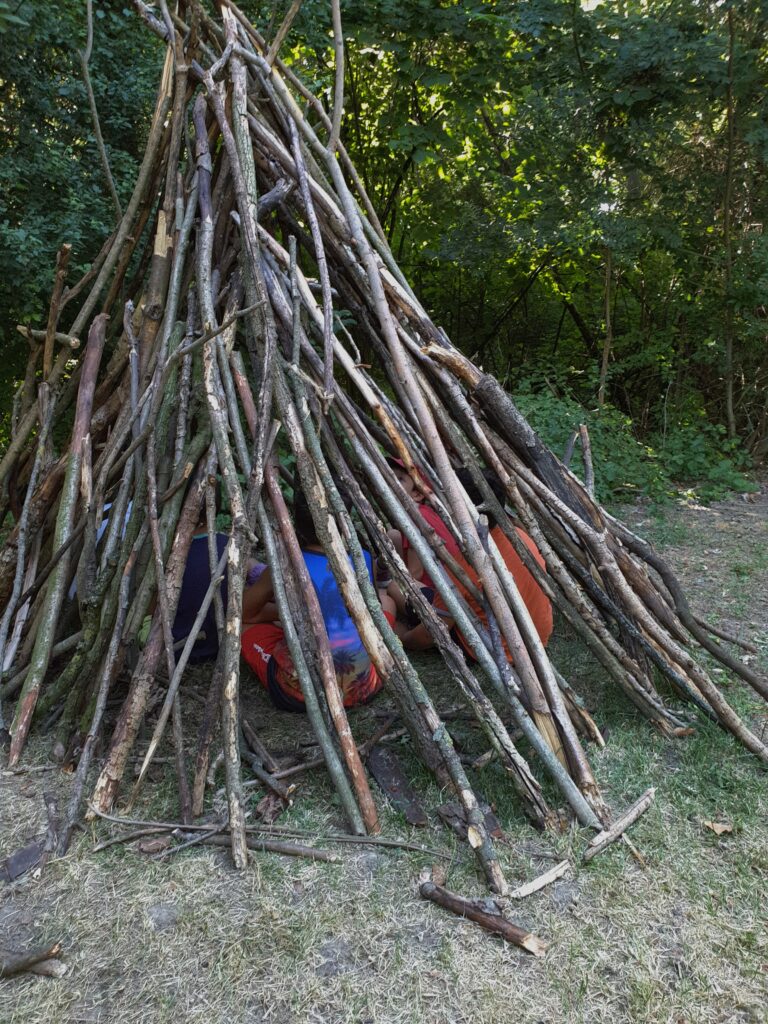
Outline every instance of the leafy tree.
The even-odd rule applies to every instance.
[[[44,327],[57,250],[64,241],[72,245],[69,278],[70,283],[89,265],[114,225],[114,213],[97,153],[93,127],[78,54],[86,42],[85,4],[67,0],[52,8],[44,4],[25,2],[0,6],[0,174],[0,307],[4,312],[1,333],[4,358],[0,374],[0,391],[7,402],[12,394],[12,379],[25,359],[26,345],[14,329],[18,322]],[[123,200],[129,195],[143,147],[157,76],[157,49],[124,3],[103,0],[95,6],[95,40],[90,69],[103,135],[117,189]]]
[[[684,452],[706,451],[706,473],[734,452],[735,437],[758,456],[768,451],[766,332],[766,100],[768,0],[623,0],[619,3],[552,0],[346,0],[341,4],[346,48],[344,137],[404,271],[451,337],[512,388],[531,394],[600,409],[607,423],[630,423],[636,437],[683,473]],[[43,321],[56,250],[62,241],[73,243],[73,274],[92,258],[112,224],[112,213],[95,145],[77,54],[85,39],[83,5],[67,0],[52,15],[31,2],[0,6],[0,47],[8,77],[0,81],[0,253],[4,307],[10,312],[3,345],[15,344],[15,321]],[[158,70],[157,45],[118,0],[97,4],[97,39],[91,69],[104,135],[120,196],[126,197],[140,155]],[[334,64],[328,0],[304,0],[283,53],[331,108]],[[287,6],[245,4],[250,16],[271,39]]]

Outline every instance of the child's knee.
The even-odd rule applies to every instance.
[[[397,530],[391,529],[387,531],[388,538],[395,548],[400,557],[403,558],[404,550],[402,534]]]

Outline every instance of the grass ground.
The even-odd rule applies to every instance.
[[[436,860],[432,855],[354,847],[337,866],[257,854],[245,874],[234,873],[223,850],[191,850],[161,863],[126,846],[92,854],[93,841],[110,833],[102,824],[77,838],[68,857],[0,892],[0,946],[62,940],[69,973],[57,980],[27,976],[0,983],[0,1024],[111,1024],[183,1022],[306,1022],[392,1024],[514,1021],[518,1024],[727,1024],[768,1022],[768,931],[766,921],[768,869],[768,789],[764,770],[726,735],[704,724],[687,740],[664,742],[606,684],[599,671],[561,625],[551,647],[555,662],[589,698],[608,737],[607,749],[589,753],[608,802],[620,810],[651,785],[658,787],[656,802],[631,833],[649,864],[642,870],[620,845],[507,911],[551,944],[540,961],[419,900],[416,878]],[[696,608],[756,641],[764,669],[768,647],[768,494],[753,504],[735,500],[710,509],[627,510],[633,525],[654,538],[678,567]],[[495,764],[477,775],[478,786],[493,803],[509,840],[499,848],[509,879],[527,880],[568,854],[577,859],[588,838],[578,829],[547,837],[526,826]],[[45,829],[41,789],[56,788],[64,801],[71,779],[57,771],[0,776],[0,858]],[[384,833],[445,851],[449,887],[471,896],[486,895],[472,862],[440,824],[412,831],[395,811],[383,805]],[[301,783],[292,809],[280,820],[318,833],[344,827],[331,791],[321,772]],[[302,719],[270,713],[257,693],[250,697],[252,715],[273,748],[293,748],[310,734]],[[174,816],[173,784],[160,766],[135,815]],[[768,731],[766,715],[735,682],[726,692],[758,730]],[[425,655],[418,666],[444,706],[452,701],[438,661]],[[400,753],[431,811],[445,798],[422,777],[403,747]],[[358,712],[352,726],[360,736],[369,732],[377,706]],[[482,750],[480,735],[466,725],[457,735],[468,751]],[[41,743],[30,751],[29,766],[46,764]],[[717,836],[704,822],[732,825],[732,832]]]

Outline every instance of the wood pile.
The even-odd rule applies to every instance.
[[[232,855],[238,867],[248,862],[239,741],[240,634],[245,560],[255,544],[267,552],[279,609],[318,743],[353,833],[376,833],[378,810],[340,697],[321,617],[303,575],[299,545],[281,492],[278,447],[292,454],[297,479],[310,501],[316,531],[372,662],[383,677],[421,758],[455,793],[467,820],[467,838],[493,891],[507,888],[477,797],[437,708],[380,609],[361,550],[382,556],[434,639],[458,694],[480,724],[532,822],[545,827],[557,818],[535,774],[548,775],[578,822],[601,832],[611,823],[582,741],[604,742],[580,697],[551,663],[488,531],[455,474],[465,466],[521,558],[615,687],[665,736],[685,736],[698,714],[716,721],[765,762],[768,750],[729,704],[699,655],[708,654],[768,697],[766,683],[725,646],[736,641],[702,622],[691,610],[671,569],[645,541],[600,507],[588,489],[544,446],[498,383],[466,359],[432,321],[402,275],[339,134],[343,104],[343,42],[335,3],[337,81],[331,115],[277,55],[282,35],[269,44],[236,6],[225,0],[214,20],[195,2],[161,3],[157,12],[136,0],[145,25],[165,43],[165,62],[146,150],[131,199],[89,272],[65,289],[69,248],[61,249],[46,327],[28,331],[30,361],[14,407],[12,440],[0,463],[1,519],[8,533],[0,554],[0,690],[9,718],[11,767],[19,761],[32,725],[54,724],[62,749],[79,749],[73,798],[58,840],[63,852],[86,799],[105,814],[118,797],[154,687],[165,677],[162,709],[134,794],[169,722],[174,740],[182,820],[201,814],[214,736],[222,725]],[[171,633],[187,552],[201,514],[214,530],[213,480],[221,479],[232,516],[231,540],[221,560],[214,552],[206,607],[215,604],[221,640],[192,765],[185,761],[184,669],[195,637],[175,653]],[[481,584],[488,629],[472,614],[445,571],[460,572],[393,473],[387,456],[400,459],[455,536]],[[394,526],[413,546],[481,666],[475,673],[408,573],[386,534]],[[507,505],[544,555],[548,573],[537,567],[482,472],[492,470],[504,487]],[[131,681],[115,720],[104,718],[108,701],[127,672]],[[98,737],[105,758],[93,791],[84,792]],[[147,615],[152,626],[134,664],[129,655]],[[226,575],[228,600],[223,608],[216,583]],[[107,531],[97,544],[97,531],[109,502]],[[76,581],[78,612],[66,596]],[[515,656],[510,666],[500,638]]]

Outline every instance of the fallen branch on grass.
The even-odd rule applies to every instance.
[[[247,834],[246,839],[246,845],[249,850],[260,852],[268,852],[282,855],[331,863],[340,863],[343,859],[330,851],[304,845],[257,838]],[[230,839],[225,835],[205,835],[201,841],[202,845],[230,846]]]
[[[583,862],[588,862],[623,836],[624,832],[651,806],[655,797],[656,789],[650,788],[625,812],[621,815],[611,827],[602,831],[591,840],[588,847],[583,856]]]
[[[554,866],[550,869],[529,882],[522,885],[513,890],[508,894],[510,898],[521,899],[533,894],[563,876],[567,871],[570,866],[569,860],[564,860]]]
[[[543,956],[547,948],[547,944],[537,936],[522,929],[499,914],[493,914],[480,909],[471,901],[459,896],[432,882],[423,882],[419,890],[422,897],[455,914],[473,921],[485,929],[499,935],[505,940],[524,949],[537,957]]]
[[[301,838],[326,843],[336,843],[348,845],[361,845],[404,850],[420,853],[450,861],[453,857],[450,853],[407,841],[382,837],[360,836],[344,833],[333,833],[322,835],[315,835],[305,830],[295,829],[288,826],[262,825],[246,826],[246,834],[262,834]],[[91,808],[98,817],[116,824],[137,827],[135,831],[122,838],[116,837],[106,841],[93,848],[94,853],[118,843],[127,842],[142,836],[177,831],[186,833],[211,831],[213,826],[209,823],[197,825],[178,822],[168,822],[122,818],[97,811]],[[221,830],[228,833],[228,825]]]
[[[38,949],[11,955],[0,961],[0,978],[8,978],[31,969],[42,962],[56,958],[62,949],[61,943],[57,942],[52,945],[43,946]]]

